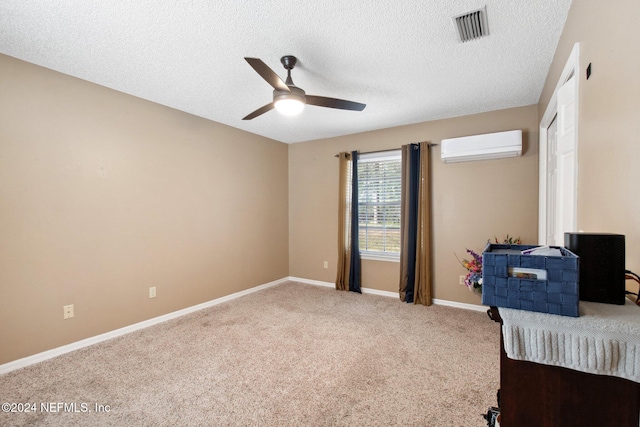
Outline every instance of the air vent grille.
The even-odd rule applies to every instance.
[[[465,42],[489,35],[486,14],[486,6],[482,8],[453,18],[453,21],[461,42]]]

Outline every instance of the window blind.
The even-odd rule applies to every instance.
[[[358,166],[358,180],[359,190],[358,194],[359,214],[359,236],[360,250],[364,254],[398,257],[400,249],[401,159],[399,150],[394,152],[374,153],[360,156]]]

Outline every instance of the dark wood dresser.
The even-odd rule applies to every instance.
[[[626,379],[611,376],[590,374],[566,368],[525,361],[509,359],[505,351],[503,334],[501,331],[500,350],[500,390],[499,395],[500,427],[564,427],[593,426],[638,427],[640,410],[640,384]],[[492,307],[487,311],[492,320],[503,323],[497,307]]]

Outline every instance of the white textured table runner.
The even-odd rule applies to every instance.
[[[628,299],[625,305],[617,305],[580,301],[579,309],[580,317],[570,317],[505,308],[499,308],[500,315],[503,320],[503,332],[505,351],[508,357],[512,359],[530,361],[543,364],[559,366],[594,374],[616,376],[640,383],[640,308]]]

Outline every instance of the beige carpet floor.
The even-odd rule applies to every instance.
[[[413,306],[388,297],[335,291],[329,288],[289,282],[176,319],[0,376],[1,402],[36,403],[34,413],[0,413],[0,425],[165,426],[195,425],[212,426],[486,426],[481,414],[496,403],[496,392],[499,387],[499,326],[484,313],[442,306]],[[43,408],[55,408],[59,412],[44,412]]]

